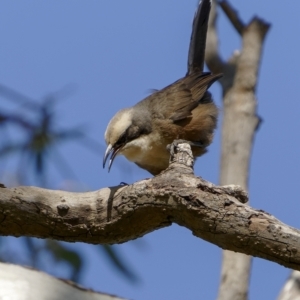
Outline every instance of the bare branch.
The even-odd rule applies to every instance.
[[[266,32],[262,30],[263,26],[258,19],[254,19],[244,30],[243,39],[243,48],[236,69],[236,73],[234,79],[233,87],[228,90],[224,98],[224,115],[222,131],[222,136],[223,140],[221,166],[222,172],[220,180],[222,184],[234,183],[246,188],[248,181],[248,172],[254,135],[260,120],[256,115],[257,103],[255,95],[259,65],[262,49],[262,41]]]
[[[262,20],[258,18],[253,18],[251,22],[245,27],[243,35],[243,44],[241,54],[237,66],[234,82],[234,89],[244,93],[250,93],[254,95],[256,88],[258,73],[260,62],[262,50],[263,42],[270,25]]]
[[[243,22],[239,17],[237,10],[234,9],[230,4],[230,3],[225,0],[221,1],[220,0],[219,4],[222,9],[234,27],[241,36],[243,32],[245,26]]]
[[[152,231],[175,223],[190,229],[194,235],[217,245],[222,248],[267,259],[293,269],[300,270],[300,231],[284,224],[272,216],[265,212],[251,208],[244,204],[248,200],[247,195],[240,187],[231,185],[222,187],[214,185],[193,175],[191,165],[190,154],[185,145],[180,148],[180,144],[175,152],[176,159],[172,158],[173,163],[166,171],[151,179],[141,181],[129,186],[119,186],[102,189],[98,191],[83,193],[73,193],[62,191],[53,191],[34,187],[0,188],[1,223],[0,230],[0,235],[25,236],[32,236],[42,238],[50,238],[72,242],[83,242],[97,244],[107,244],[120,243],[140,237]]]

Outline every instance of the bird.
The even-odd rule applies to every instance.
[[[214,74],[202,71],[203,67],[207,25],[211,4],[211,0],[202,0],[194,20],[196,28],[195,33],[200,32],[200,42],[195,42],[192,35],[189,54],[188,69],[186,76],[160,90],[156,91],[130,108],[126,108],[119,110],[110,121],[104,135],[107,147],[103,157],[103,168],[105,168],[106,162],[110,155],[108,169],[109,171],[116,156],[121,154],[141,168],[146,170],[153,175],[157,175],[168,167],[170,154],[166,147],[176,140],[183,140],[190,143],[194,157],[198,157],[207,152],[207,147],[211,144],[217,123],[218,110],[208,89],[214,82],[221,78],[223,74]]]

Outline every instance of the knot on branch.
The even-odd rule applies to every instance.
[[[69,206],[65,204],[59,204],[57,207],[58,214],[63,217],[63,216],[67,215],[67,214],[69,210]]]

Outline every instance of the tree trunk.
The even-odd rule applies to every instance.
[[[233,56],[228,62],[224,62],[221,58],[218,52],[218,42],[215,25],[216,21],[216,5],[213,6],[209,27],[207,44],[206,61],[209,68],[215,73],[220,72],[224,72],[224,79],[221,81],[223,89],[224,101],[222,133],[222,147],[221,160],[220,185],[233,184],[237,184],[248,190],[248,185],[249,167],[255,131],[258,127],[260,120],[256,113],[256,102],[255,93],[262,49],[263,42],[270,25],[255,17],[248,25],[244,25],[233,8],[229,5],[227,1],[221,1],[220,5],[235,28],[242,38],[242,48],[241,52],[235,52]],[[243,254],[224,251],[218,300],[246,300],[248,297],[248,291],[251,261],[251,257]]]

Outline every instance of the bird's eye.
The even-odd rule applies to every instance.
[[[116,146],[121,146],[127,143],[140,136],[141,135],[141,131],[138,126],[129,126],[123,133],[119,138],[117,142],[116,141]]]
[[[116,143],[116,146],[120,146],[126,143],[126,138],[127,134],[126,136],[126,130],[120,137]]]

